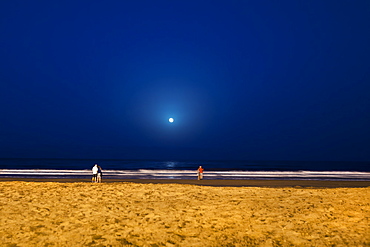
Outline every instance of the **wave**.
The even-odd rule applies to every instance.
[[[290,179],[331,180],[370,180],[370,172],[338,171],[206,171],[204,174],[205,179],[209,178],[212,179]],[[187,179],[196,177],[196,171],[190,170],[160,170],[141,169],[137,170],[104,170],[103,174],[105,178],[138,179]],[[91,176],[92,174],[91,170],[68,170],[46,169],[0,169],[0,177],[28,177],[63,178],[78,177],[82,178]]]

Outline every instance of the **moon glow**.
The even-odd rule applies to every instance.
[[[169,118],[168,120],[171,124],[172,122],[173,124],[174,120],[173,118]]]

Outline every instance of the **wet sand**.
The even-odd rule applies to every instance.
[[[301,181],[296,182],[256,180],[249,181],[250,185],[242,181],[233,185],[226,181],[192,180],[193,185],[179,180],[143,180],[131,182],[119,182],[112,180],[101,184],[89,183],[85,180],[56,180],[39,182],[31,181],[8,181],[0,178],[0,246],[335,246],[370,246],[370,188],[368,183],[347,182],[353,185],[342,186],[326,182],[306,184]]]
[[[195,179],[108,179],[104,178],[102,182],[106,183],[129,182],[133,183],[152,184],[186,184],[206,186],[229,187],[227,186],[236,187],[298,187],[335,188],[347,188],[366,187],[370,187],[370,181],[342,181],[308,180],[219,180],[221,179],[216,180],[206,179],[199,181]],[[75,182],[90,183],[91,179],[72,178],[65,179],[67,178],[0,178],[0,182],[9,181],[41,182],[77,183]]]

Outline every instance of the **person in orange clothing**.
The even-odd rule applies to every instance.
[[[204,168],[203,170],[202,166],[199,166],[198,170],[197,171],[198,176],[198,180],[202,180],[203,178],[203,174]]]

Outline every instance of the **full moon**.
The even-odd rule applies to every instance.
[[[169,118],[168,120],[171,124],[172,122],[173,124],[174,120],[173,118]]]

